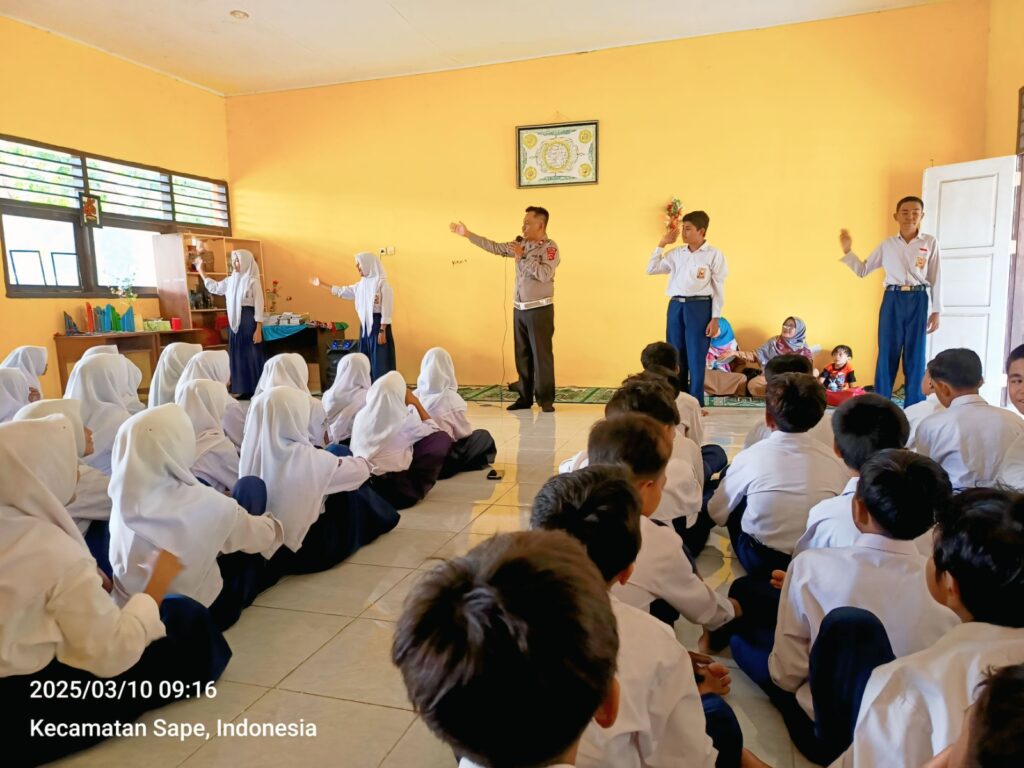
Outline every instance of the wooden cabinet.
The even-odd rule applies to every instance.
[[[217,318],[226,316],[225,300],[223,296],[211,296],[213,308],[193,308],[190,304],[190,292],[202,290],[200,276],[191,263],[198,254],[204,256],[206,275],[215,280],[222,280],[230,274],[230,252],[244,248],[252,253],[259,267],[263,286],[268,285],[264,267],[261,241],[252,239],[217,236],[186,232],[154,236],[157,283],[161,317],[165,319],[176,317],[182,319],[182,330],[200,330],[201,343],[207,348],[217,348],[226,345],[226,335],[216,328]]]

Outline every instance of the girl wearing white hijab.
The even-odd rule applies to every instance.
[[[183,409],[193,425],[196,442],[196,458],[191,467],[191,471],[196,477],[216,490],[226,493],[231,492],[239,478],[239,456],[235,447],[225,434],[222,424],[227,403],[232,399],[223,385],[211,380],[198,379],[185,383],[185,387],[179,387],[176,404]]]
[[[465,401],[458,393],[458,386],[452,358],[444,348],[436,347],[427,351],[423,359],[415,393],[435,423],[451,437],[454,442],[442,468],[440,478],[445,479],[463,471],[479,470],[489,465],[496,458],[496,445],[490,433],[485,430],[472,428],[467,415],[468,407]]]
[[[18,410],[30,402],[30,385],[22,371],[16,368],[0,368],[0,423],[10,421]]]
[[[266,487],[258,477],[237,482],[231,498],[201,484],[190,470],[197,452],[194,429],[184,411],[173,403],[132,416],[119,430],[113,452],[110,494],[113,504],[110,526],[115,599],[122,603],[145,588],[148,576],[146,565],[156,550],[168,550],[183,566],[170,588],[209,607],[217,625],[223,629],[237,621],[242,609],[254,600],[265,577],[266,562],[280,546],[283,534],[281,524],[266,511]],[[226,563],[218,554],[249,553]]]
[[[396,356],[391,325],[393,311],[394,295],[383,266],[379,259],[371,253],[361,252],[354,256],[361,279],[357,284],[341,286],[322,283],[319,277],[313,277],[310,282],[315,286],[322,286],[337,297],[354,301],[357,314],[360,321],[360,351],[368,357],[371,363],[372,378],[374,382],[386,373],[396,369]]]
[[[65,395],[65,399],[75,399],[81,401],[81,415],[84,425],[92,431],[94,452],[83,460],[106,475],[110,475],[110,455],[118,428],[131,416],[124,403],[124,394],[126,371],[123,355],[101,355],[80,359],[72,372]]]
[[[120,354],[119,348],[115,345],[98,345],[87,349],[82,353],[82,358],[86,358],[98,354]]]
[[[245,399],[251,397],[263,367],[264,361],[262,326],[264,318],[264,294],[258,264],[249,250],[232,250],[230,260],[233,272],[225,279],[217,282],[205,276],[202,259],[198,257],[194,263],[208,291],[212,294],[225,296],[229,325],[229,349],[232,392]]]
[[[184,597],[163,597],[178,568],[175,559],[163,552],[154,560],[146,588],[119,609],[105,589],[95,563],[64,506],[74,494],[77,455],[73,424],[63,415],[51,415],[41,419],[0,425],[0,617],[0,700],[10,703],[0,721],[0,736],[8,755],[30,756],[34,764],[48,762],[99,742],[103,737],[32,737],[31,721],[108,723],[131,722],[147,710],[168,703],[170,690],[157,691],[158,680],[180,681],[178,697],[218,678],[230,657],[230,650],[203,607]],[[89,686],[99,678],[112,678],[114,690],[144,681],[152,682],[153,696],[92,696]],[[62,697],[32,696],[32,687],[42,681],[81,685],[86,695]]]
[[[110,576],[108,523],[110,518],[111,502],[108,493],[109,477],[98,470],[84,463],[83,459],[94,452],[92,433],[82,422],[80,401],[71,399],[48,399],[29,404],[15,414],[14,421],[37,420],[53,415],[64,415],[72,424],[79,458],[78,469],[78,478],[73,499],[65,506],[101,569],[106,575]]]
[[[29,383],[30,389],[30,402],[42,398],[42,387],[39,378],[46,373],[47,367],[48,353],[46,348],[41,346],[21,346],[16,348],[0,363],[0,367],[7,368],[15,368],[22,371]]]
[[[367,392],[371,384],[371,370],[369,358],[361,353],[353,353],[345,356],[339,361],[334,381],[329,389],[323,394],[322,401],[327,417],[329,438],[333,442],[347,443],[351,437],[354,417],[365,404]]]
[[[452,443],[451,438],[437,426],[418,399],[409,391],[399,372],[390,372],[374,383],[368,391],[365,407],[355,416],[351,446],[353,455],[368,459],[374,466],[373,488],[398,509],[407,509],[423,498],[436,482]]]
[[[120,354],[118,348],[114,345],[103,345],[87,349],[73,368],[68,381],[68,388],[72,388],[72,383],[77,379],[79,366],[83,360],[96,356],[112,357],[117,360],[121,370],[119,378],[119,388],[121,392],[121,398],[126,410],[131,414],[138,413],[146,408],[139,398],[138,390],[142,380],[142,373],[138,366],[127,357]]]
[[[148,403],[148,408],[154,408],[175,401],[175,388],[189,360],[202,351],[202,345],[180,342],[173,342],[165,347],[161,353],[150,384]]]
[[[283,353],[270,358],[266,363],[253,397],[258,396],[265,391],[276,386],[287,386],[298,390],[306,394],[310,401],[309,437],[314,446],[323,447],[327,441],[327,416],[323,403],[311,395],[308,385],[308,370],[305,360],[298,353]]]
[[[227,389],[230,383],[230,365],[228,352],[224,350],[205,350],[190,358],[176,386],[175,395],[176,401],[184,386],[190,381],[204,379],[219,382]],[[223,422],[224,432],[238,450],[241,446],[246,410],[244,405],[230,396],[226,406]]]
[[[308,436],[309,398],[296,388],[279,386],[269,389],[253,400],[248,414],[240,462],[241,473],[262,477],[267,486],[270,504],[285,526],[284,546],[272,560],[272,569],[275,575],[287,573],[309,573],[329,568],[396,525],[399,519],[398,513],[371,490],[363,487],[371,475],[371,463],[365,459],[338,455],[332,451],[313,448]]]

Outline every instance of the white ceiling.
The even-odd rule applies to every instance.
[[[937,0],[0,0],[0,14],[43,28],[226,95],[234,95],[422,73],[844,16],[922,4]],[[239,21],[228,15],[232,9],[246,10],[251,18]]]

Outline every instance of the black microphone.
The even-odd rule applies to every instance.
[[[515,241],[518,245],[519,244],[523,243],[524,239],[522,235],[518,235],[517,237],[516,235]]]

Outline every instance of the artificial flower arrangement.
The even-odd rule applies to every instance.
[[[679,221],[683,213],[683,207],[681,201],[676,197],[672,197],[665,207],[666,213],[666,229],[670,230],[679,226]]]

